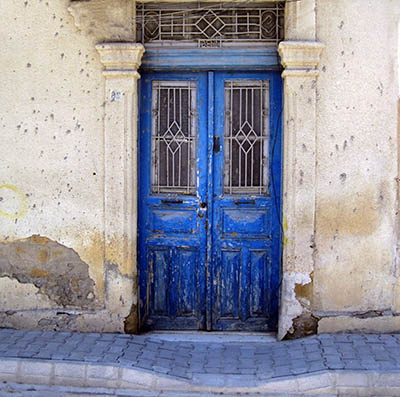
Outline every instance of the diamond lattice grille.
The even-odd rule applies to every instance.
[[[238,43],[262,43],[276,45],[283,39],[284,2],[269,2],[264,4],[255,4],[251,6],[247,3],[243,5],[239,3],[234,4],[214,3],[192,3],[178,4],[138,3],[136,16],[137,36],[137,42],[160,44],[166,41],[177,41],[195,44],[199,46],[215,47]]]
[[[224,192],[228,194],[240,194],[244,193],[257,194],[263,194],[268,193],[269,173],[268,174],[269,156],[269,86],[268,81],[225,81],[225,119],[224,158],[225,162],[224,169]]]
[[[194,111],[196,104],[195,92],[196,88],[195,83],[189,82],[167,81],[154,81],[153,86],[153,95],[152,99],[153,109],[152,144],[152,193],[177,193],[194,194],[196,168],[195,163],[196,127]]]

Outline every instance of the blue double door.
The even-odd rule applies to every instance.
[[[145,73],[141,77],[139,158],[139,276],[141,329],[266,331],[276,329],[277,321],[281,244],[280,233],[281,145],[281,82],[279,72],[215,72]]]

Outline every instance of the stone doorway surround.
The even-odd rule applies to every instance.
[[[312,278],[314,267],[314,230],[315,202],[317,86],[318,64],[324,45],[317,40],[316,23],[316,0],[303,0],[286,2],[285,15],[285,41],[281,42],[278,49],[284,69],[282,76],[284,80],[283,151],[283,196],[282,217],[283,239],[282,274],[278,339],[282,339],[288,334],[303,336],[314,323],[311,311],[312,297]],[[68,6],[77,27],[87,34],[95,37],[96,46],[104,69],[105,91],[104,137],[105,145],[105,248],[107,257],[107,246],[112,246],[114,236],[124,236],[120,245],[123,249],[116,261],[136,278],[137,272],[136,246],[137,236],[137,119],[138,115],[137,82],[140,77],[138,71],[145,48],[135,41],[135,0],[71,0]],[[119,292],[125,301],[134,303],[132,307],[138,307],[137,281],[132,288],[127,287]],[[138,314],[137,308],[130,313],[131,332],[137,332]]]

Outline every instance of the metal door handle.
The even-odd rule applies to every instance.
[[[161,200],[162,204],[183,204],[183,200],[170,200],[165,199]]]
[[[245,204],[249,205],[252,204],[250,205],[255,205],[255,200],[235,200],[234,203],[236,205],[241,205]]]
[[[220,141],[219,136],[214,136],[213,149],[214,152],[216,153],[220,152]]]

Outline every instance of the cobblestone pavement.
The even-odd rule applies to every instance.
[[[400,379],[400,335],[324,334],[292,341],[260,343],[254,342],[229,342],[173,341],[146,335],[139,336],[119,334],[90,334],[59,332],[21,331],[0,328],[0,360],[13,361],[18,360],[23,363],[32,362],[50,362],[91,365],[110,365],[121,368],[136,368],[148,373],[171,377],[196,383],[225,376],[235,376],[242,381],[266,381],[333,370],[337,371],[390,373]],[[10,384],[4,382],[0,390],[5,396]],[[27,395],[27,391],[15,390],[13,395]],[[154,393],[150,396],[167,395]],[[47,395],[43,389],[41,395]],[[33,389],[30,395],[35,396]]]
[[[59,332],[19,331],[7,329],[0,329],[0,357],[42,360],[59,360],[71,362],[89,362],[139,368],[157,373],[188,379],[194,376],[208,373],[217,374],[248,375],[263,379],[301,374],[324,370],[400,370],[400,335],[323,334],[293,341],[265,343],[224,343],[184,342],[168,341],[150,337],[119,334],[90,334]]]

